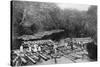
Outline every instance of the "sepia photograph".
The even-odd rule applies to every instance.
[[[93,62],[97,62],[98,59],[97,54],[98,51],[97,50],[98,46],[97,41],[97,10],[98,6],[97,5],[79,4],[65,3],[47,2],[26,1],[25,1],[14,0],[10,1],[11,17],[11,38],[10,61],[10,65],[13,66],[17,66],[44,65],[59,64],[78,63]]]

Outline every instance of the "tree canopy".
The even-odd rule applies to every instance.
[[[38,32],[51,30],[62,29],[66,31],[69,35],[70,38],[70,36],[75,37],[86,37],[90,36],[88,37],[93,37],[95,40],[97,36],[97,6],[92,5],[92,6],[89,7],[88,11],[82,11],[74,10],[74,9],[72,10],[68,9],[62,10],[58,7],[56,3],[49,3],[39,2],[35,2],[19,1],[13,1],[12,4],[12,8],[13,12],[12,14],[13,18],[11,19],[13,19],[12,23],[13,29],[14,33],[13,31],[13,36],[20,36],[24,34],[28,35],[32,35]]]

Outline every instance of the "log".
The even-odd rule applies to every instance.
[[[33,55],[32,58],[35,58],[37,60],[40,58],[35,55]]]
[[[25,54],[26,57],[34,63],[36,63],[36,61],[32,58]]]
[[[16,61],[15,66],[18,66],[18,61]]]
[[[18,55],[13,61],[14,64],[19,57]]]
[[[49,59],[45,56],[41,54],[38,55],[46,61]]]
[[[22,62],[27,63],[27,62],[22,56],[21,58]]]

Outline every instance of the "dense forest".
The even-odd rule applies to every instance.
[[[11,14],[12,18],[12,41],[15,41],[16,37],[24,35],[34,35],[36,33],[43,31],[47,31],[59,29],[62,29],[67,33],[68,37],[90,37],[94,39],[96,42],[97,40],[97,6],[93,5],[88,8],[88,11],[81,11],[73,9],[66,9],[62,10],[54,3],[35,2],[16,1],[12,1],[11,5],[12,11],[12,16]]]

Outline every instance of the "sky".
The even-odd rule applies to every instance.
[[[90,6],[90,5],[78,4],[67,4],[63,3],[65,4],[59,3],[60,4],[56,4],[63,10],[67,8],[68,9],[76,9],[82,11],[87,11]]]

